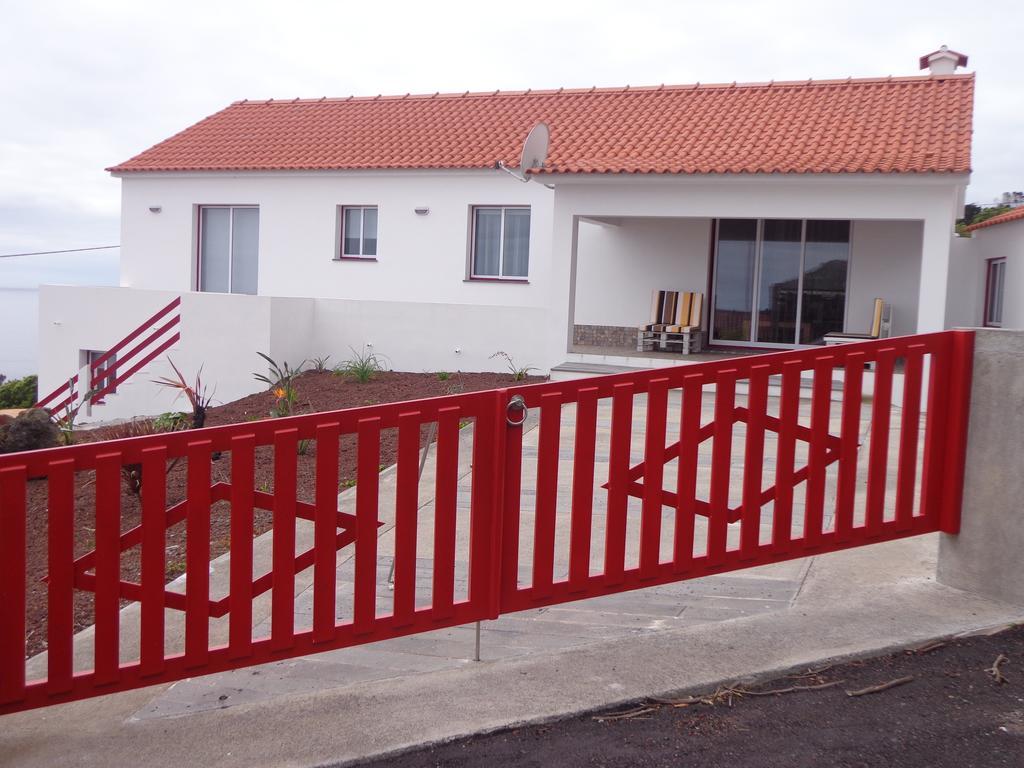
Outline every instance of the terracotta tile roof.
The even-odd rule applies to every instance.
[[[1024,219],[1024,206],[1020,206],[1009,211],[973,225],[966,227],[966,231],[971,232],[980,229],[1017,220]]]
[[[546,121],[551,128],[551,148],[544,172],[605,173],[738,173],[969,172],[974,77],[970,74],[874,79],[512,92],[281,101],[238,102],[109,170],[114,172],[167,171],[366,169],[456,169],[493,168],[498,160],[515,166],[525,135],[537,121]]]

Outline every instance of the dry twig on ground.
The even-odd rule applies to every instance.
[[[1000,652],[991,666],[985,669],[985,672],[991,676],[996,684],[1003,684],[1007,682],[1007,680],[1002,674],[999,667],[1009,661],[1008,657],[1001,653]]]
[[[592,718],[599,722],[637,718],[650,713],[656,711],[656,707],[642,706],[630,710],[602,715],[596,715]]]
[[[914,681],[913,675],[899,678],[877,685],[858,690],[846,692],[848,696],[855,697],[882,692],[890,689]]]
[[[907,652],[916,655],[921,655],[926,654],[943,647],[947,645],[947,641],[934,641],[917,648],[911,649]]]

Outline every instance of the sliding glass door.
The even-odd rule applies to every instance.
[[[768,345],[820,344],[825,333],[843,330],[849,257],[850,223],[846,221],[723,219],[718,222],[715,253],[712,321],[712,341],[730,344]]]

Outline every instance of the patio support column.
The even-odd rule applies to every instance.
[[[918,309],[916,333],[924,333],[937,331],[945,329],[950,257],[955,219],[953,202],[944,200],[944,204],[935,205],[924,219],[923,230]]]
[[[550,305],[552,316],[549,336],[544,340],[545,348],[552,355],[559,358],[552,364],[557,364],[566,360],[564,356],[571,346],[574,318],[578,239],[578,219],[562,190],[556,188],[553,218],[553,230],[551,264],[551,291]]]

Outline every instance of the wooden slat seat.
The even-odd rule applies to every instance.
[[[637,351],[649,351],[656,347],[664,351],[672,347],[679,347],[682,354],[688,354],[699,351],[702,347],[703,335],[701,328],[703,297],[702,293],[662,290],[654,290],[652,294],[650,321],[638,328]]]

